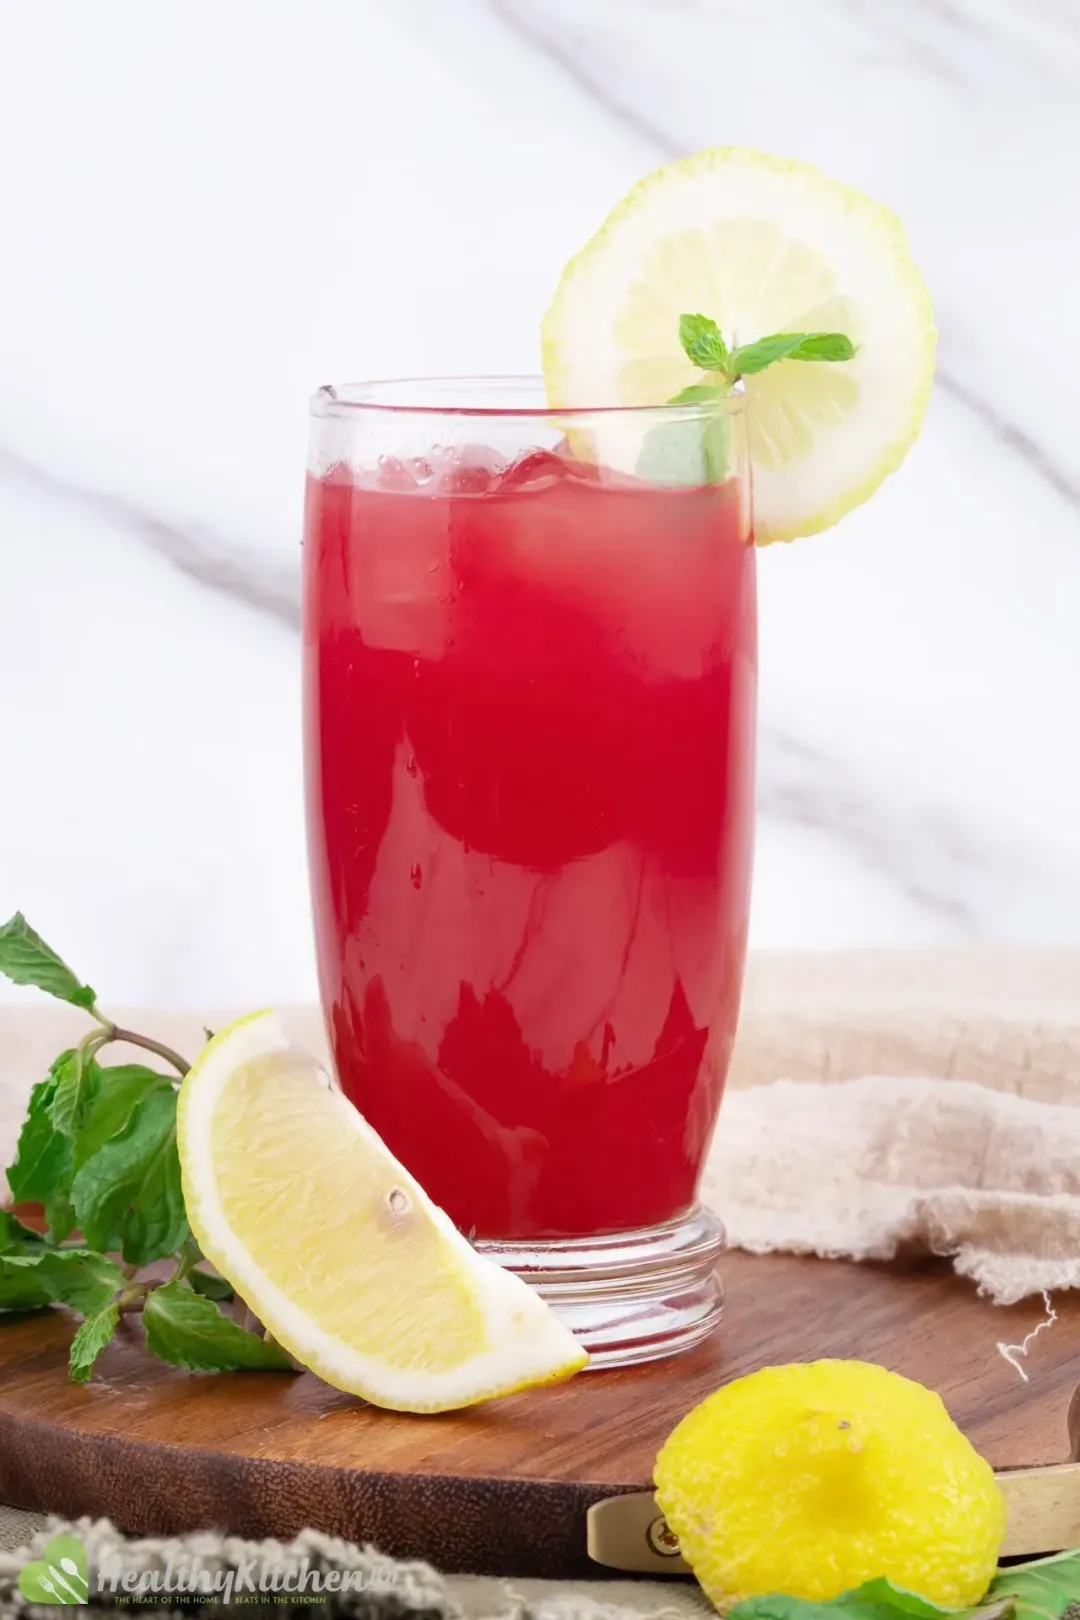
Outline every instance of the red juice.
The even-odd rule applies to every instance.
[[[735,1033],[747,928],[751,858],[756,657],[754,555],[737,486],[675,490],[606,477],[537,451],[499,475],[474,459],[440,480],[390,461],[373,484],[340,473],[309,480],[306,510],[304,632],[310,856],[321,986],[341,1086],[395,1153],[463,1230],[481,1238],[534,1239],[624,1231],[679,1218],[692,1207]]]

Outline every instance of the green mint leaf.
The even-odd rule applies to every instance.
[[[839,1607],[840,1599],[827,1603],[795,1598],[782,1594],[770,1594],[747,1599],[735,1605],[728,1613],[728,1620],[827,1620],[833,1616],[839,1617],[843,1612]]]
[[[25,1253],[14,1253],[10,1247],[0,1258],[0,1308],[25,1309],[55,1303],[67,1305],[85,1316],[95,1315],[105,1309],[124,1285],[125,1279],[120,1267],[105,1256],[82,1250],[58,1250],[32,1244],[11,1235],[5,1241],[18,1245]]]
[[[226,1302],[234,1298],[234,1290],[231,1284],[217,1272],[197,1267],[189,1272],[186,1280],[197,1293],[215,1301]]]
[[[730,358],[730,372],[732,379],[760,372],[780,360],[787,359],[803,361],[844,361],[852,359],[856,350],[848,337],[838,333],[793,333],[789,334],[775,334],[734,350]]]
[[[180,1282],[174,1282],[153,1291],[147,1299],[142,1314],[148,1348],[162,1360],[194,1371],[226,1371],[246,1369],[293,1370],[288,1356],[277,1346],[242,1328],[220,1312],[217,1305]]]
[[[77,1220],[89,1247],[101,1252],[119,1247],[126,1262],[141,1265],[174,1252],[190,1234],[183,1202],[175,1129],[177,1094],[170,1088],[150,1091],[136,1103],[124,1127],[81,1166],[71,1188]]]
[[[52,1304],[52,1296],[38,1272],[41,1255],[19,1256],[8,1254],[0,1257],[0,1311],[38,1309]]]
[[[69,1359],[69,1376],[72,1382],[81,1383],[87,1381],[98,1357],[112,1338],[116,1330],[120,1316],[119,1305],[112,1303],[84,1320],[73,1338]]]
[[[70,1237],[77,1225],[74,1209],[68,1193],[58,1192],[44,1203],[44,1216],[49,1232],[49,1241],[53,1244],[60,1244]]]
[[[679,321],[679,340],[687,356],[693,364],[705,370],[725,372],[729,362],[729,352],[717,324],[709,318],[700,314],[682,314]]]
[[[90,1098],[81,1123],[76,1130],[71,1155],[77,1171],[126,1125],[136,1104],[145,1096],[156,1091],[173,1089],[169,1079],[157,1071],[137,1064],[100,1067],[100,1084],[95,1094]]]
[[[197,1292],[212,1300],[229,1301],[234,1297],[233,1287],[213,1268],[199,1270],[200,1264],[207,1265],[196,1240],[192,1235],[182,1246],[179,1258],[180,1264],[175,1280],[184,1281]]]
[[[36,1269],[37,1275],[48,1290],[54,1302],[68,1306],[87,1317],[101,1313],[124,1287],[125,1279],[121,1268],[106,1256],[87,1251],[71,1250],[63,1251],[51,1250],[41,1256]]]
[[[843,333],[816,333],[806,335],[799,348],[791,357],[801,361],[844,362],[854,358],[856,351],[855,344]]]
[[[725,387],[715,385],[695,384],[683,389],[671,398],[667,403],[674,405],[680,404],[713,403],[728,396],[729,390]]]
[[[101,1085],[101,1071],[93,1056],[80,1048],[65,1052],[54,1064],[51,1073],[56,1082],[55,1090],[49,1109],[50,1119],[56,1130],[67,1136],[73,1136],[82,1123],[88,1109]]]
[[[48,1078],[35,1085],[31,1093],[28,1112],[20,1133],[15,1160],[6,1173],[12,1197],[15,1202],[35,1202],[45,1204],[70,1188],[72,1171],[71,1146],[69,1139],[55,1128],[51,1118],[51,1109],[57,1087],[56,1070],[72,1053],[63,1053],[55,1062]]]
[[[834,1601],[845,1605],[845,1613],[871,1620],[877,1620],[879,1612],[883,1620],[892,1615],[918,1616],[918,1620],[934,1620],[943,1615],[955,1615],[956,1611],[949,1610],[895,1584],[887,1578],[874,1578],[843,1595]]]
[[[1010,1603],[1016,1620],[1072,1620],[1071,1610],[1075,1608],[1080,1614],[1080,1548],[1069,1552],[1002,1570],[992,1585],[987,1599],[991,1603],[1006,1600]]]
[[[45,1251],[45,1241],[42,1235],[25,1226],[11,1212],[0,1210],[0,1256],[6,1255],[25,1256],[41,1253]]]
[[[779,1594],[766,1595],[743,1600],[729,1611],[728,1620],[902,1620],[905,1616],[920,1620],[940,1620],[947,1615],[950,1620],[963,1620],[978,1615],[980,1620],[998,1620],[998,1616],[982,1610],[956,1611],[945,1609],[895,1585],[887,1579],[878,1578],[827,1601],[806,1600]]]
[[[88,1010],[94,1007],[96,999],[95,992],[81,981],[63,961],[30,926],[21,913],[16,913],[0,930],[0,971],[13,982],[20,985],[32,985],[53,996]]]

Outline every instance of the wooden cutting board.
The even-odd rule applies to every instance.
[[[0,1323],[0,1501],[28,1509],[107,1516],[127,1531],[159,1535],[212,1526],[250,1537],[289,1537],[309,1525],[406,1558],[425,1558],[444,1570],[561,1577],[610,1573],[588,1557],[587,1512],[612,1495],[638,1498],[593,1515],[593,1550],[612,1547],[610,1514],[620,1513],[632,1540],[615,1550],[624,1567],[679,1568],[661,1546],[634,1563],[633,1545],[656,1516],[647,1493],[656,1450],[682,1414],[721,1383],[767,1363],[840,1355],[872,1359],[935,1387],[976,1445],[1005,1476],[1010,1514],[1009,1551],[1037,1553],[1080,1542],[1080,1466],[1069,1466],[1068,1410],[1080,1373],[1080,1294],[1058,1298],[1059,1321],[1031,1347],[1026,1385],[996,1349],[998,1341],[1021,1341],[1042,1318],[1041,1304],[996,1309],[937,1262],[906,1269],[734,1254],[725,1258],[726,1322],[712,1342],[681,1358],[623,1371],[584,1374],[568,1384],[433,1418],[387,1414],[330,1389],[310,1375],[186,1375],[145,1356],[134,1324],[106,1352],[90,1385],[70,1386],[64,1366],[74,1321],[59,1311]]]

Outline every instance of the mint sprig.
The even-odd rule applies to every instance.
[[[202,1371],[292,1367],[279,1347],[234,1323],[218,1306],[233,1296],[229,1283],[205,1266],[186,1217],[176,1141],[177,1085],[190,1066],[180,1054],[153,1038],[117,1025],[99,1010],[96,994],[18,913],[0,929],[0,972],[17,984],[34,986],[87,1012],[95,1023],[78,1046],[62,1051],[33,1090],[7,1178],[15,1203],[41,1205],[45,1218],[45,1234],[31,1230],[11,1212],[0,1210],[0,1314],[63,1305],[84,1318],[71,1345],[69,1369],[73,1381],[84,1382],[124,1316],[142,1314],[148,1349],[169,1362]],[[167,1064],[173,1074],[139,1064],[103,1065],[98,1058],[113,1043],[138,1046]],[[171,1276],[143,1275],[144,1267],[171,1260]]]
[[[715,412],[661,421],[645,434],[636,465],[637,476],[664,487],[697,487],[719,484],[732,473],[731,424],[729,413],[723,405],[740,379],[760,372],[782,359],[809,362],[842,362],[854,358],[856,347],[845,334],[817,332],[773,334],[730,349],[716,321],[699,313],[683,313],[679,320],[679,340],[688,359],[705,373],[706,380],[688,385],[668,400],[668,406],[720,406]]]
[[[724,397],[742,377],[758,373],[782,359],[810,362],[845,362],[855,357],[856,349],[850,338],[840,333],[778,333],[729,349],[716,322],[700,314],[682,314],[679,324],[680,342],[689,361],[717,378],[716,382],[706,385],[694,384],[675,395],[669,403],[699,403]]]

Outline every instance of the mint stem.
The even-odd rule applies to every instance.
[[[113,1042],[130,1044],[153,1053],[172,1066],[182,1078],[190,1071],[190,1064],[173,1049],[154,1039],[103,1020],[108,1032],[105,1037],[99,1044],[104,1045]]]
[[[153,1285],[142,1283],[134,1283],[131,1287],[118,1294],[116,1298],[116,1303],[122,1315],[132,1314],[141,1310],[151,1290]]]
[[[182,1247],[179,1253],[175,1269],[169,1281],[174,1282],[184,1281],[194,1268],[199,1258],[199,1252],[193,1240],[188,1240]]]

